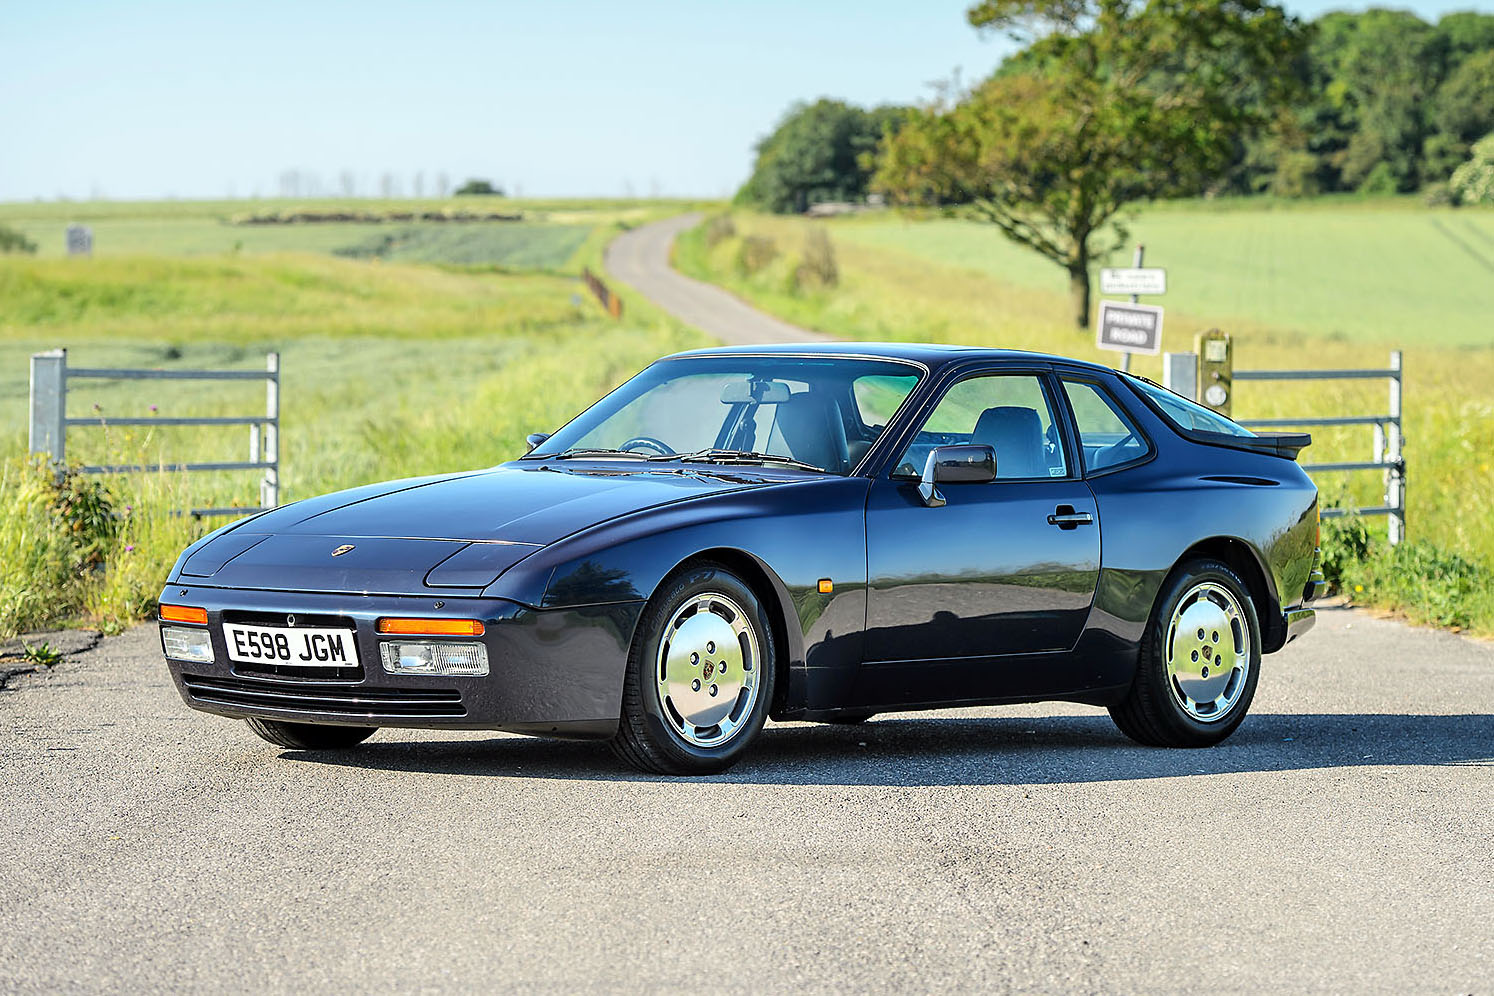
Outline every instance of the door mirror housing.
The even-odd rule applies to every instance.
[[[532,451],[551,437],[550,433],[535,432],[530,434],[526,437],[526,441],[528,448],[527,452]]]
[[[924,504],[929,507],[942,507],[946,502],[936,484],[973,483],[987,483],[996,480],[996,456],[992,446],[980,444],[963,444],[936,447],[929,453],[918,489]]]

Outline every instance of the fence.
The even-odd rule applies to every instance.
[[[249,460],[241,461],[140,465],[111,464],[82,466],[83,473],[106,474],[161,471],[186,472],[262,470],[259,491],[260,508],[214,507],[191,509],[193,516],[242,515],[279,505],[279,414],[280,372],[278,352],[267,353],[265,371],[160,370],[68,367],[65,348],[32,355],[30,386],[30,452],[47,454],[55,463],[65,462],[68,427],[139,426],[249,426]],[[232,381],[261,380],[266,383],[265,415],[195,417],[67,417],[68,382],[79,379]]]
[[[1388,540],[1392,545],[1404,540],[1406,527],[1406,472],[1403,451],[1402,409],[1403,397],[1402,352],[1392,351],[1388,369],[1288,370],[1234,370],[1232,376],[1235,381],[1275,381],[1384,379],[1389,381],[1388,411],[1383,414],[1237,420],[1238,424],[1251,428],[1292,428],[1370,425],[1374,430],[1372,460],[1304,464],[1303,469],[1311,473],[1346,472],[1378,470],[1384,473],[1384,500],[1382,505],[1343,509],[1324,509],[1321,516],[1328,518],[1350,514],[1388,516]],[[1196,399],[1198,391],[1196,354],[1168,354],[1169,387]],[[1175,370],[1173,356],[1183,361]]]

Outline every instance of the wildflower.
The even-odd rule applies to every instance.
[[[1362,585],[1357,585],[1353,586],[1356,593],[1362,593],[1364,589]]]
[[[126,545],[124,549],[126,553],[133,552],[135,548],[134,544]]]
[[[149,406],[150,413],[156,413],[158,410],[158,406],[154,404]]]

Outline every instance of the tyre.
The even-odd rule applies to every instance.
[[[774,693],[776,650],[770,624],[757,597],[744,581],[719,564],[701,563],[666,581],[645,608],[627,663],[620,726],[610,746],[621,759],[650,773],[692,775],[721,772],[739,760],[760,732]]]
[[[278,746],[298,750],[328,750],[352,748],[369,738],[378,728],[296,723],[254,718],[250,718],[245,720],[250,729],[263,739]]]
[[[1114,722],[1129,738],[1146,745],[1176,747],[1208,747],[1223,741],[1242,723],[1252,701],[1260,671],[1260,624],[1247,586],[1231,568],[1215,559],[1196,559],[1180,564],[1165,582],[1142,639],[1135,678],[1125,700],[1109,709]]]

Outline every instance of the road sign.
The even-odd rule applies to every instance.
[[[1100,301],[1097,328],[1097,344],[1099,348],[1129,353],[1158,354],[1161,350],[1163,318],[1163,308],[1157,306]]]
[[[1160,295],[1166,293],[1166,270],[1162,268],[1129,267],[1131,268],[1102,268],[1100,278],[1101,293],[1109,295]]]
[[[66,230],[66,242],[68,255],[91,255],[93,244],[93,233],[89,226],[74,224],[68,226]]]

